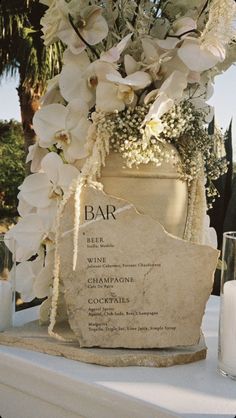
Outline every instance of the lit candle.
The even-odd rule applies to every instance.
[[[12,312],[13,314],[12,307],[12,288],[10,282],[6,280],[0,280],[0,331],[3,331],[12,326]]]
[[[222,313],[221,320],[221,359],[224,370],[230,374],[236,376],[236,280],[231,280],[233,281],[228,281],[224,284],[223,295]]]

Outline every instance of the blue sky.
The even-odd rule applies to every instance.
[[[229,124],[231,117],[233,117],[233,128],[234,160],[236,160],[236,66],[232,66],[226,73],[216,77],[215,82],[215,92],[209,103],[215,107],[216,121],[220,127],[226,128]],[[0,85],[0,119],[12,119],[20,120],[20,114],[19,103],[16,90],[17,83],[17,79],[14,79],[3,79]]]

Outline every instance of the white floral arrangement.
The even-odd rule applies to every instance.
[[[58,227],[64,206],[70,196],[75,193],[77,216],[75,222],[75,248],[79,222],[79,196],[84,183],[93,183],[97,188],[101,169],[109,152],[119,152],[128,166],[151,163],[159,165],[165,160],[174,159],[175,155],[169,152],[166,144],[173,144],[182,158],[182,164],[179,168],[180,178],[187,179],[189,186],[203,168],[210,181],[226,170],[226,162],[218,163],[213,151],[217,140],[223,140],[220,131],[208,136],[206,125],[213,117],[213,109],[206,103],[213,93],[214,77],[227,69],[236,59],[235,25],[236,7],[234,0],[89,0],[41,0],[47,7],[41,22],[45,45],[60,41],[65,45],[64,64],[61,73],[49,82],[47,91],[42,100],[41,107],[34,116],[33,125],[38,141],[29,148],[27,162],[31,162],[31,173],[20,186],[18,210],[21,220],[5,235],[15,238],[16,244],[17,276],[16,283],[23,300],[48,297],[52,299],[49,332],[53,333],[59,288]]]

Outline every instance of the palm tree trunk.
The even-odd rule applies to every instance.
[[[40,102],[39,102],[41,94],[41,89],[39,85],[34,89],[27,87],[26,88],[21,82],[18,88],[17,88],[20,104],[22,124],[24,134],[25,142],[25,152],[27,156],[29,146],[35,143],[36,137],[35,133],[33,129],[33,117],[35,113],[40,107]],[[30,172],[30,168],[28,164],[26,166],[26,174],[28,175]]]

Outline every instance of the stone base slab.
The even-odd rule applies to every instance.
[[[70,359],[104,366],[120,367],[125,366],[165,367],[189,363],[205,359],[207,350],[204,337],[202,334],[199,344],[195,346],[173,348],[167,349],[115,349],[93,348],[80,348],[76,340],[74,335],[68,327],[61,325],[56,328],[57,332],[66,339],[71,341],[64,342],[54,339],[48,335],[46,326],[40,326],[37,320],[20,327],[12,328],[0,334],[0,344],[8,346],[18,347],[51,355],[60,356]]]

